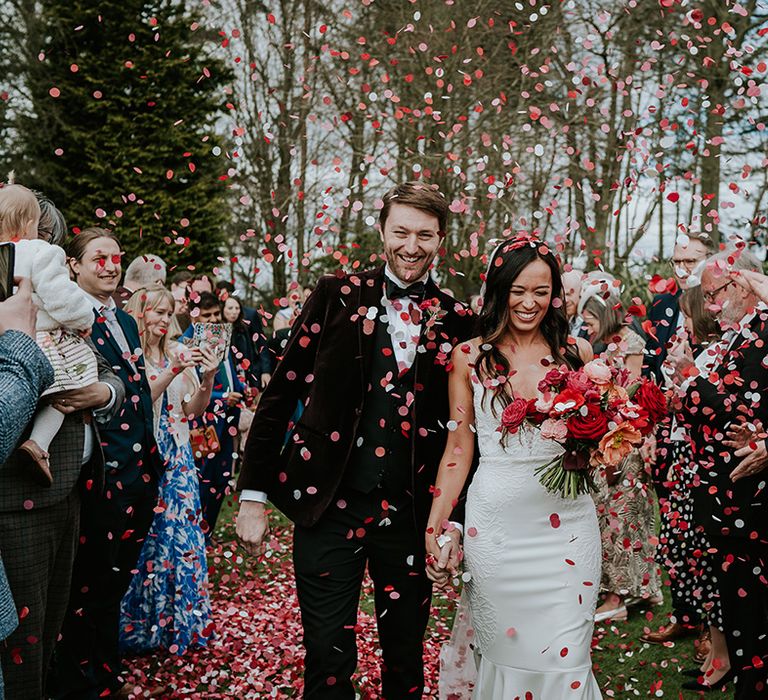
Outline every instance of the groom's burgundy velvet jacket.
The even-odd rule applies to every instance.
[[[382,307],[384,266],[376,270],[341,276],[322,277],[294,325],[286,351],[260,401],[246,446],[238,488],[265,491],[271,501],[293,521],[309,527],[316,522],[331,502],[348,467],[369,382],[376,318],[387,312]],[[423,313],[421,341],[413,367],[415,394],[411,407],[411,457],[412,491],[417,527],[425,526],[432,500],[432,489],[446,440],[446,424],[449,418],[448,383],[452,347],[470,338],[475,320],[467,307],[441,291],[431,279],[427,283],[426,301],[436,299],[439,305]],[[299,403],[305,407],[295,426],[290,425]],[[292,428],[292,433],[284,447],[286,433]]]

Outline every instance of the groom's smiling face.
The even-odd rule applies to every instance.
[[[428,271],[438,251],[442,238],[437,217],[429,213],[408,205],[392,204],[381,234],[385,255],[391,271],[404,283],[409,284],[423,277]]]

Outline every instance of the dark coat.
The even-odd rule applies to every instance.
[[[695,519],[710,535],[747,538],[768,543],[768,490],[765,486],[767,471],[732,482],[729,476],[740,460],[732,455],[734,450],[722,444],[726,429],[741,416],[752,422],[760,422],[768,428],[768,312],[764,312],[751,323],[749,337],[740,336],[732,344],[720,366],[691,382],[684,404],[684,418],[689,427],[697,471],[694,489]]]
[[[237,489],[264,490],[274,504],[296,523],[309,526],[317,521],[332,501],[342,480],[358,433],[358,425],[369,382],[375,323],[366,317],[369,309],[382,314],[383,266],[376,270],[345,276],[329,276],[322,278],[295,323],[285,353],[265,391],[251,427]],[[411,474],[416,526],[424,527],[432,503],[432,489],[446,441],[445,426],[449,418],[448,383],[452,347],[471,337],[474,319],[469,308],[444,293],[430,279],[425,297],[439,299],[441,316],[429,329],[423,321],[420,349],[414,364],[415,399],[412,405]],[[288,425],[300,402],[305,408],[288,443],[283,447]]]
[[[150,387],[146,377],[137,324],[134,319],[122,310],[117,309],[116,316],[130,348],[136,348],[134,366],[124,355],[118,344],[109,331],[106,322],[95,313],[96,319],[92,327],[92,341],[117,375],[122,379],[125,386],[125,399],[113,418],[105,425],[101,426],[105,462],[108,470],[118,470],[120,474],[119,480],[126,485],[141,477],[145,471],[154,472],[158,475],[163,474],[164,468],[154,437],[153,407]]]
[[[676,331],[678,323],[678,316],[680,312],[678,299],[680,295],[679,291],[674,294],[666,293],[655,296],[648,312],[648,319],[652,324],[652,333],[646,334],[645,360],[643,370],[643,375],[655,378],[658,383],[662,382],[661,367],[667,355],[667,344]]]

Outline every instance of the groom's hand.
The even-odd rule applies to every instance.
[[[258,556],[264,552],[265,545],[264,541],[269,532],[269,523],[264,504],[256,501],[241,501],[236,523],[236,533],[245,550],[251,555]]]
[[[458,575],[458,570],[461,559],[461,535],[457,529],[451,529],[437,537],[433,534],[427,534],[426,547],[426,570],[427,576],[441,590],[447,588],[450,584],[451,579]]]

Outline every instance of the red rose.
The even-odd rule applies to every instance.
[[[659,387],[653,382],[645,378],[640,384],[634,394],[633,401],[647,413],[652,423],[658,423],[667,415],[668,411],[666,397]]]
[[[543,392],[549,389],[558,389],[562,382],[569,375],[569,370],[564,367],[556,367],[549,370],[545,375],[544,379],[539,382],[538,389]]]
[[[528,400],[521,398],[517,398],[504,408],[501,418],[501,423],[503,428],[510,432],[514,432],[524,421],[528,412],[529,404]]]
[[[628,419],[631,425],[641,433],[641,435],[646,436],[650,434],[655,426],[655,422],[651,421],[649,415],[646,410],[641,407],[637,407],[637,417],[633,417]]]
[[[568,418],[567,423],[570,436],[578,440],[586,440],[599,441],[608,431],[608,422],[606,417],[598,404],[594,403],[586,404],[586,409]]]
[[[556,396],[553,401],[553,406],[551,414],[555,416],[562,415],[581,408],[584,404],[585,400],[583,395],[569,388],[566,388]]]
[[[543,421],[547,419],[548,415],[540,412],[536,409],[537,399],[531,399],[528,401],[528,405],[527,416],[528,420],[538,425],[544,422]]]

